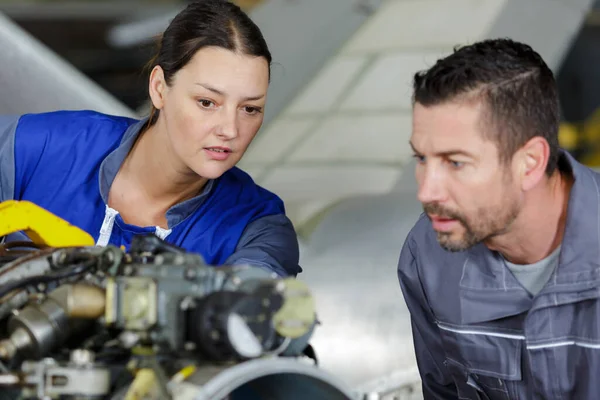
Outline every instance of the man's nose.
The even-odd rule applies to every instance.
[[[428,203],[436,203],[443,202],[447,196],[443,180],[443,177],[437,169],[425,167],[418,177],[418,190],[417,197],[420,202],[425,204]]]

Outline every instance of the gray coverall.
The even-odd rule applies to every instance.
[[[505,265],[501,256],[481,244],[463,252],[449,253],[439,245],[429,219],[423,214],[408,236],[401,253],[398,269],[398,275],[403,294],[411,314],[414,343],[425,399],[491,399],[600,399],[600,175],[575,161],[568,153],[562,152],[559,166],[562,171],[571,169],[575,180],[570,195],[567,220],[558,266],[542,290],[534,298],[522,287]]]

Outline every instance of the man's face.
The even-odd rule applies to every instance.
[[[413,126],[411,142],[417,160],[416,175],[418,186],[418,198],[431,221],[439,242],[442,247],[450,251],[463,251],[478,243],[507,232],[520,211],[522,201],[521,192],[516,182],[514,169],[510,163],[500,163],[497,144],[483,138],[482,129],[486,128],[481,117],[483,107],[478,101],[471,102],[453,102],[427,107],[416,104],[413,111]]]

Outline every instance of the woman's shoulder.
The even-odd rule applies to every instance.
[[[274,193],[256,183],[253,178],[249,174],[239,167],[233,167],[224,174],[222,178],[229,186],[236,187],[242,190],[253,194],[259,197],[262,197],[266,199],[275,199],[279,200],[279,197]]]
[[[63,132],[98,130],[121,130],[138,121],[129,117],[112,115],[90,110],[60,110],[41,113],[32,113],[22,115],[19,119],[19,128],[24,129],[34,129],[37,131],[52,131]]]
[[[54,111],[45,113],[25,114],[20,117],[16,125],[11,126],[10,138],[14,143],[14,153],[16,159],[24,160],[35,160],[41,157],[51,158],[60,157],[67,153],[78,152],[84,153],[91,159],[101,159],[118,146],[127,130],[136,120],[129,118],[108,115],[93,111]]]

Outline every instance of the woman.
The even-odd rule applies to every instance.
[[[224,0],[207,0],[192,3],[174,19],[164,33],[154,67],[149,78],[149,93],[153,107],[149,118],[140,121],[88,111],[63,111],[40,114],[29,114],[3,123],[0,132],[0,200],[29,200],[87,231],[102,245],[110,244],[128,247],[134,235],[151,232],[173,244],[201,254],[209,265],[251,264],[269,269],[284,277],[300,273],[297,236],[279,197],[255,184],[247,174],[235,167],[261,126],[269,81],[271,56],[260,29],[238,7]]]

